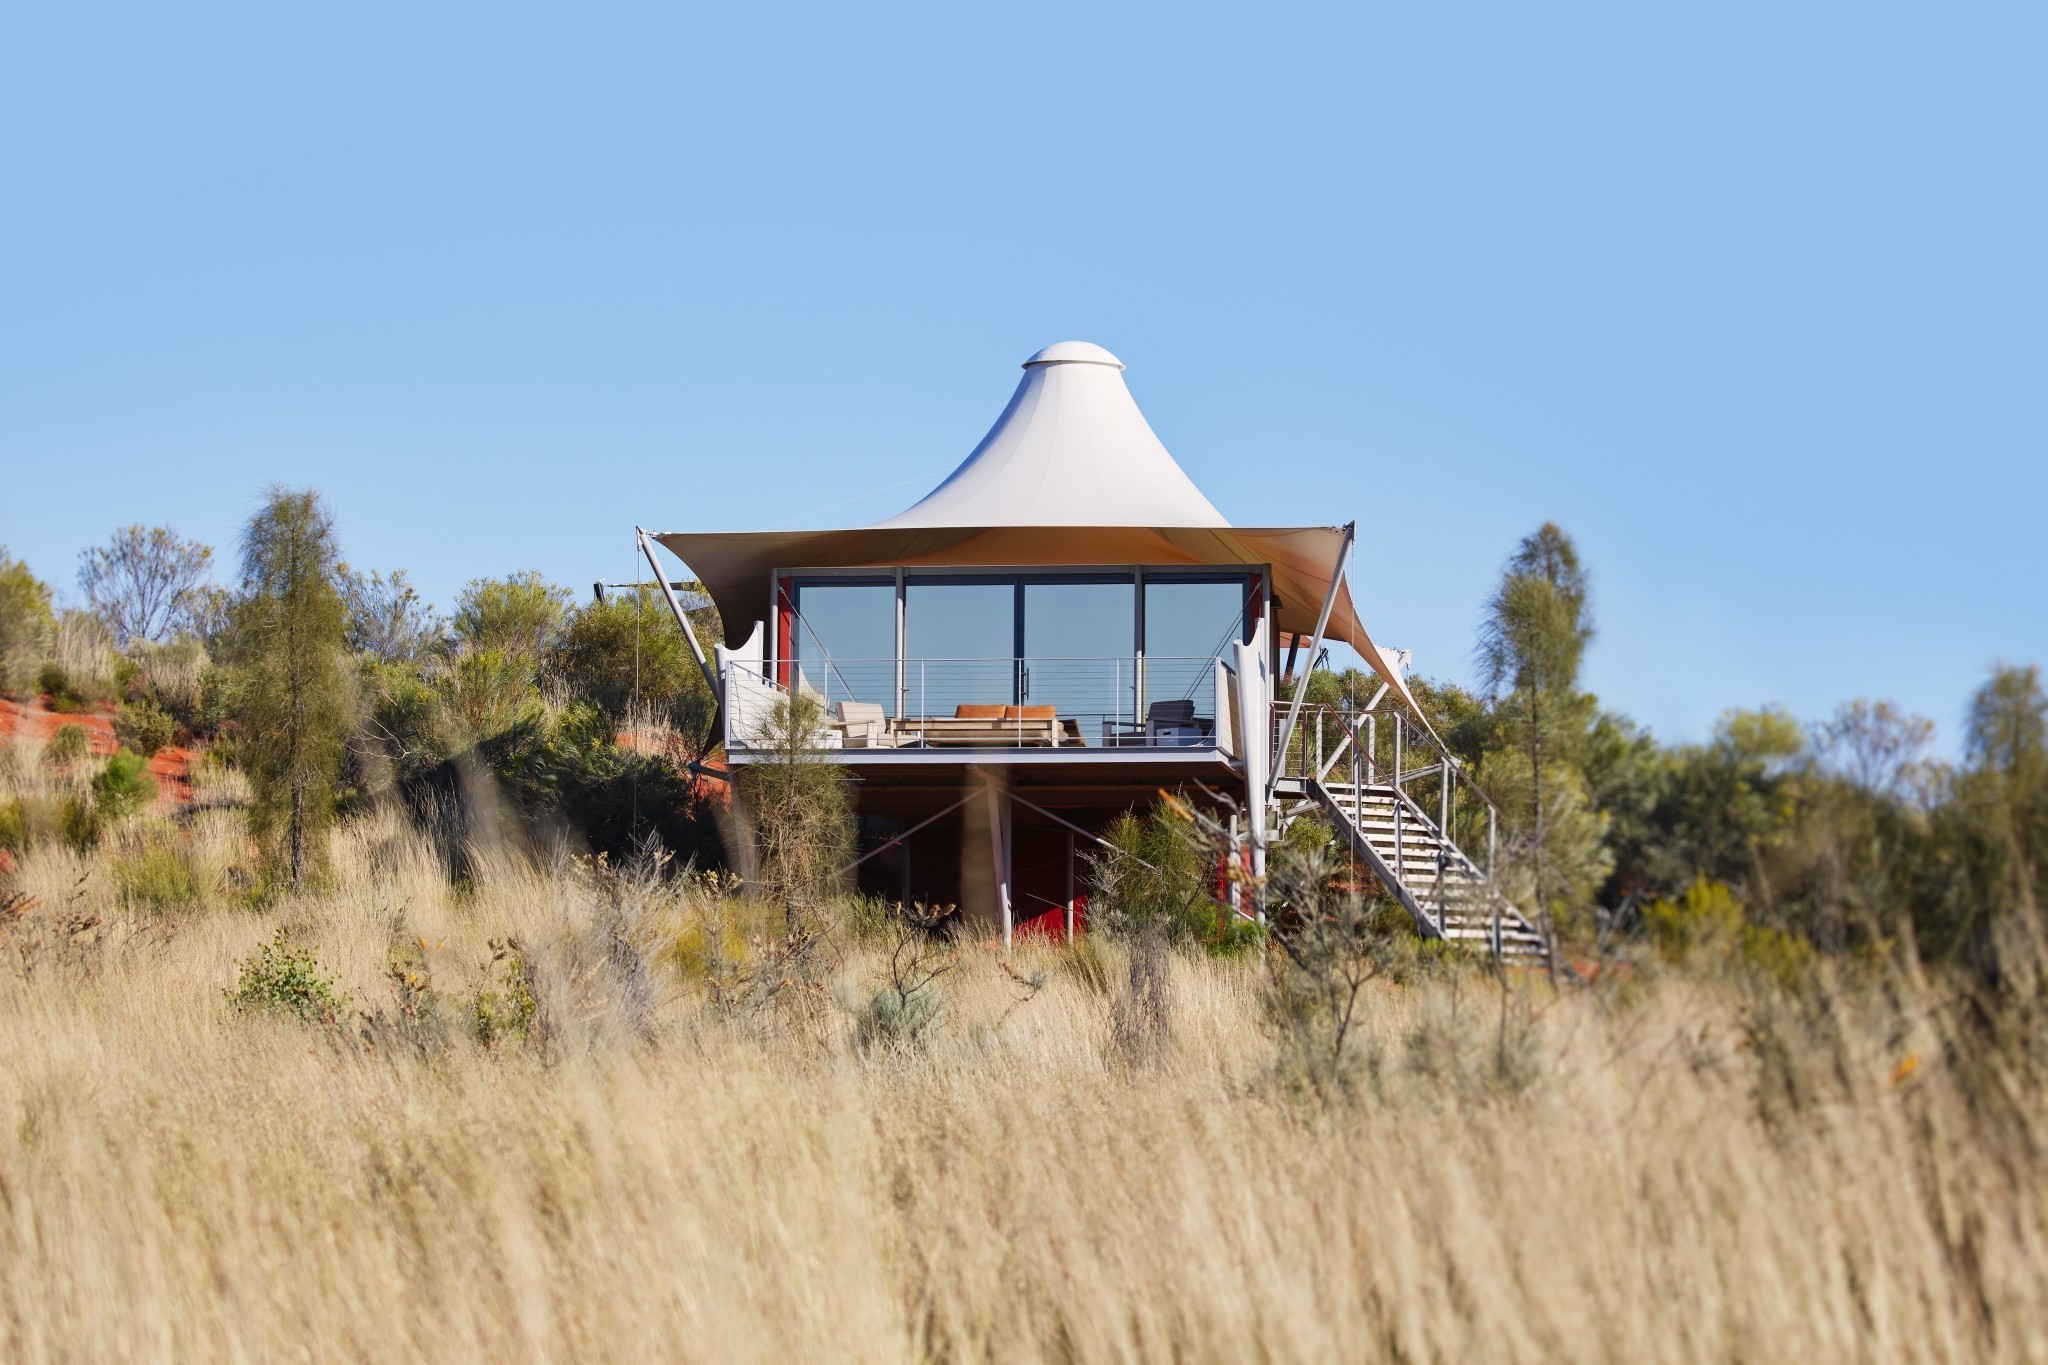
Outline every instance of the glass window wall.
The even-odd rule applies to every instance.
[[[828,708],[846,700],[881,703],[892,716],[895,712],[895,591],[893,581],[818,579],[798,582],[795,589],[796,616],[791,623],[791,658],[800,684],[826,700]]]
[[[1144,702],[1148,711],[1155,702],[1194,702],[1196,715],[1210,719],[1214,708],[1213,661],[1244,635],[1249,583],[1244,579],[1224,580],[1147,579],[1145,586],[1144,644],[1145,650]]]
[[[1135,585],[1129,578],[1112,581],[1026,582],[1023,592],[1023,638],[1025,647],[1020,679],[1026,704],[1056,706],[1059,718],[1074,720],[1080,734],[1094,742],[1106,723],[1114,726],[1134,719],[1136,698]]]
[[[894,580],[871,577],[798,578],[789,652],[796,677],[830,704],[849,699],[881,703],[890,715],[950,717],[962,706],[1049,705],[1087,742],[1141,730],[1153,703],[1193,703],[1195,717],[1207,720],[1213,707],[1212,660],[1245,635],[1248,582],[1244,577],[1167,576],[1145,578],[1142,623],[1132,579],[1105,575],[1064,579],[910,576],[905,589],[903,696],[898,698]]]
[[[1017,702],[1016,651],[1016,583],[911,580],[906,587],[905,713],[912,716],[953,716],[960,705],[1008,705]]]

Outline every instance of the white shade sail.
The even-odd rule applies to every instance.
[[[1238,528],[1230,526],[1158,441],[1124,384],[1122,363],[1101,346],[1063,341],[1026,360],[1024,377],[993,428],[949,477],[912,508],[871,526],[838,530],[662,533],[654,537],[691,568],[720,609],[729,645],[736,648],[769,613],[774,571],[810,568],[1168,566],[1271,567],[1276,630],[1307,636],[1313,632],[1345,541],[1342,527]],[[1399,674],[1383,660],[1354,609],[1347,585],[1339,584],[1326,635],[1351,645],[1379,675],[1407,695]]]

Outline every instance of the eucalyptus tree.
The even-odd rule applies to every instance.
[[[117,530],[106,545],[82,551],[78,578],[91,610],[105,622],[124,647],[140,640],[159,644],[195,626],[213,551],[204,544],[181,537],[169,527],[144,527],[138,524]]]

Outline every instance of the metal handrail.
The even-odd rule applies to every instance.
[[[1311,757],[1311,741],[1320,749],[1325,718],[1339,724],[1349,747],[1362,758],[1363,774],[1369,785],[1382,785],[1392,790],[1410,815],[1426,824],[1438,837],[1442,845],[1457,856],[1473,874],[1494,884],[1497,872],[1494,866],[1499,812],[1495,803],[1466,773],[1463,766],[1427,728],[1419,726],[1398,706],[1360,710],[1317,704],[1304,710],[1304,722],[1290,741],[1288,752],[1275,755],[1274,771],[1286,776],[1299,776],[1321,782],[1341,758],[1344,746],[1325,760],[1320,754]],[[1421,774],[1442,775],[1447,787],[1454,780],[1459,790],[1477,799],[1486,815],[1489,847],[1484,868],[1468,854],[1450,831],[1450,801],[1435,820],[1404,786],[1415,774],[1399,769],[1391,773],[1378,761],[1369,726],[1363,735],[1359,721],[1375,721],[1384,715],[1396,725],[1396,751],[1419,738],[1438,760],[1415,770]]]
[[[1336,720],[1374,769],[1385,776],[1384,765],[1378,764],[1369,745],[1361,744],[1354,718],[1387,716],[1403,726],[1407,743],[1419,738],[1437,753],[1438,759],[1461,786],[1475,797],[1491,812],[1497,813],[1497,806],[1467,774],[1461,761],[1424,728],[1418,726],[1399,707],[1353,712],[1348,709],[1324,705],[1314,705],[1304,708],[1304,719],[1311,716]],[[1300,753],[1305,766],[1308,728],[1303,725],[1294,738],[1303,742],[1300,750],[1290,741],[1290,755],[1276,755],[1275,767],[1285,775],[1316,776],[1321,774],[1305,770],[1299,774],[1291,772],[1291,754]],[[1400,775],[1403,783],[1418,775],[1434,775],[1439,769],[1435,763]],[[1274,702],[1276,711],[1285,706],[1284,702]],[[1321,766],[1326,769],[1334,764],[1334,758]]]
[[[1397,783],[1391,781],[1384,784],[1436,837],[1441,847],[1458,857],[1474,875],[1491,880],[1492,873],[1475,862],[1455,839],[1448,827],[1448,822],[1435,819]],[[1364,765],[1364,774],[1370,783],[1375,761],[1348,713],[1332,708],[1322,708],[1342,726]],[[1481,800],[1491,816],[1497,815],[1497,809],[1483,791],[1460,774],[1453,759],[1451,770]],[[1319,774],[1315,780],[1323,781]]]

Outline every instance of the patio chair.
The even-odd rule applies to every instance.
[[[894,747],[887,718],[882,704],[869,702],[843,701],[837,704],[838,719],[834,727],[844,731],[844,746],[848,748],[869,748]]]
[[[1195,702],[1189,698],[1154,702],[1148,705],[1145,726],[1145,736],[1147,745],[1178,746],[1198,745],[1212,730],[1212,724],[1198,719],[1195,713]]]

